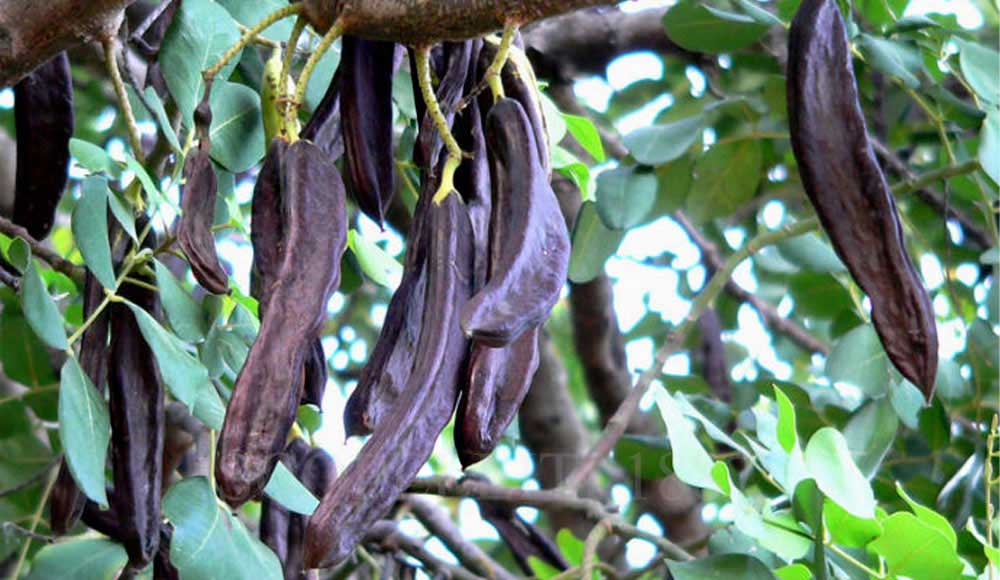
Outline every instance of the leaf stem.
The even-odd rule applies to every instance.
[[[213,65],[202,73],[203,79],[207,82],[211,81],[225,65],[237,55],[264,30],[276,22],[289,16],[299,14],[302,9],[302,3],[295,3],[281,8],[271,13],[254,26],[246,30],[238,42],[227,50]]]
[[[439,186],[433,197],[433,202],[439,205],[454,189],[454,175],[462,160],[462,152],[460,147],[451,132],[436,96],[432,84],[430,66],[430,46],[417,48],[415,52],[419,87],[426,106],[427,114],[431,116],[435,126],[443,140],[448,152],[448,157],[443,168]]]
[[[518,30],[518,26],[513,23],[509,23],[504,27],[497,53],[484,74],[484,81],[489,85],[495,101],[504,97],[505,95],[501,79],[501,72],[507,61],[510,48]]]
[[[282,61],[282,66],[279,78],[278,95],[278,102],[282,109],[282,120],[279,133],[286,136],[290,134],[290,128],[294,126],[294,118],[298,108],[290,100],[292,95],[287,94],[288,87],[287,83],[291,72],[293,56],[300,37],[305,28],[306,20],[300,15],[296,20],[287,42]]]
[[[101,40],[106,68],[115,91],[120,109],[126,125],[130,146],[133,151],[134,158],[142,165],[145,161],[145,155],[142,147],[141,138],[134,115],[118,65],[117,57],[119,45],[116,36],[107,36]]]
[[[333,42],[343,35],[343,27],[341,23],[335,22],[325,34],[305,64],[299,78],[296,88],[294,98],[287,106],[288,114],[286,118],[291,118],[298,113],[299,108],[304,100],[309,81],[316,67],[321,59],[329,49]]]

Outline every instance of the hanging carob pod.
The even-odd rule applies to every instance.
[[[792,23],[789,37],[787,94],[791,143],[805,190],[840,259],[871,301],[872,320],[890,360],[907,380],[918,386],[929,401],[933,393],[937,364],[937,333],[931,301],[908,254],[894,199],[873,152],[857,91],[845,25],[835,0],[804,0]]]
[[[409,380],[421,327],[421,318],[425,303],[425,266],[426,244],[424,234],[426,215],[434,189],[428,189],[427,185],[434,180],[425,175],[421,192],[407,239],[408,245],[401,282],[390,301],[382,328],[368,361],[362,370],[361,376],[345,407],[345,431],[348,436],[370,434],[375,430],[382,419],[390,414]],[[438,101],[456,104],[460,97],[468,75],[474,41],[459,43],[446,43],[442,55],[442,64],[447,66],[437,92]],[[432,124],[427,124],[421,131],[415,149],[436,160],[443,144]]]
[[[338,67],[322,99],[299,134],[301,139],[309,140],[326,153],[331,162],[337,161],[344,153],[345,148],[343,133],[341,129],[340,95],[341,87],[341,71]]]
[[[343,37],[340,68],[342,76],[340,99],[341,118],[340,123],[343,134],[350,188],[355,199],[362,211],[381,226],[394,193],[395,179],[392,116],[392,81],[396,47],[395,43],[367,40],[348,35]]]
[[[401,399],[386,420],[394,428],[377,430],[364,446],[357,457],[333,484],[310,519],[306,531],[305,565],[309,568],[331,565],[346,558],[375,522],[386,514],[432,453],[436,439],[449,421],[458,397],[458,385],[466,363],[468,343],[458,325],[458,313],[470,294],[473,273],[471,228],[465,206],[457,195],[448,195],[440,204],[430,203],[427,214],[427,299],[414,368]]]
[[[86,500],[82,512],[82,521],[87,527],[119,543],[124,542],[123,529],[113,500],[108,510],[101,510],[97,504],[90,500]],[[153,562],[153,580],[179,580],[179,573],[170,560],[170,545],[172,538],[172,531],[168,523],[163,522],[159,523],[159,538],[158,547]],[[107,492],[108,497],[113,499],[115,491],[110,488]],[[123,579],[128,575],[122,574]]]
[[[17,166],[13,217],[13,222],[27,229],[28,233],[37,240],[45,239],[53,225],[56,209],[66,187],[70,157],[69,142],[74,130],[73,91],[69,62],[65,52],[61,52],[45,63],[39,66],[14,86],[14,109],[17,138]]]
[[[322,448],[311,448],[299,465],[295,475],[309,491],[319,498],[324,497],[327,491],[336,479],[337,473],[336,466],[332,457]],[[303,577],[304,567],[305,533],[308,517],[301,514],[290,513],[287,540],[287,558],[284,562],[285,580],[298,580]]]
[[[288,559],[289,546],[288,542],[291,513],[281,505],[265,495],[261,501],[261,513],[259,523],[259,539],[272,550],[284,566]],[[296,438],[288,443],[281,457],[281,461],[293,475],[298,471],[310,448],[308,444],[300,438]],[[286,578],[290,577],[286,573]]]
[[[184,168],[185,183],[181,196],[182,214],[177,225],[177,240],[188,259],[195,277],[205,289],[215,294],[228,294],[228,275],[222,267],[218,257],[213,233],[217,188],[217,178],[210,157],[211,146],[209,132],[212,116],[206,91],[205,97],[198,107],[195,115],[200,145],[188,153]]]
[[[111,419],[111,461],[114,492],[111,502],[118,519],[120,538],[129,556],[129,568],[137,571],[143,569],[156,555],[159,543],[161,518],[160,513],[165,419],[163,387],[152,350],[144,339],[133,311],[125,303],[113,303],[110,307],[110,340],[108,364],[109,412]],[[120,296],[156,318],[160,309],[158,294],[154,291],[125,281],[117,292]],[[155,247],[154,235],[151,230],[142,244],[147,248]]]
[[[265,277],[261,304],[264,308],[259,333],[236,380],[219,440],[215,473],[220,496],[234,507],[258,496],[269,479],[284,447],[301,398],[305,360],[313,342],[318,339],[325,316],[328,299],[339,284],[341,258],[346,246],[345,190],[339,174],[320,149],[308,141],[300,140],[288,146],[282,158],[279,185],[275,193],[280,200],[280,252],[275,256],[278,267],[275,277]]]
[[[557,201],[542,164],[529,119],[522,106],[512,99],[502,99],[491,108],[486,120],[486,132],[490,163],[493,196],[490,230],[490,279],[462,310],[462,326],[469,337],[482,344],[497,347],[509,345],[529,328],[542,324],[548,317],[559,296],[565,282],[570,252],[568,233]]]

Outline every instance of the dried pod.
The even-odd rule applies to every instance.
[[[195,277],[201,285],[211,292],[217,294],[228,294],[228,276],[220,263],[216,250],[215,239],[212,230],[214,222],[217,188],[217,178],[207,151],[199,148],[189,152],[184,167],[185,185],[182,192],[182,214],[179,220],[177,230],[177,240],[188,259]]]
[[[308,490],[321,499],[327,490],[336,478],[336,466],[331,456],[324,450],[320,448],[311,448],[300,463],[295,473],[298,478]],[[300,579],[304,570],[304,547],[307,518],[300,514],[291,513],[289,521],[288,534],[287,538],[288,552],[287,558],[284,562],[284,571],[286,580]]]
[[[568,234],[559,206],[540,160],[529,120],[520,104],[510,99],[502,99],[494,105],[487,116],[486,131],[490,162],[493,194],[490,233],[490,272],[494,274],[462,310],[462,327],[471,338],[490,346],[506,346],[528,329],[544,322],[560,295],[567,273],[570,250]]]
[[[300,138],[311,141],[326,153],[331,161],[336,161],[343,155],[345,146],[341,128],[340,105],[340,98],[341,74],[339,68],[332,79],[323,98],[300,133]]]
[[[111,420],[111,458],[114,492],[110,499],[118,518],[120,540],[128,552],[131,570],[140,570],[153,560],[159,545],[161,517],[160,513],[165,419],[163,387],[152,351],[144,339],[134,315],[126,304],[116,303],[110,306],[111,336],[108,367],[109,409]],[[119,295],[156,317],[159,309],[158,295],[154,291],[125,282],[119,290]],[[147,237],[146,243],[152,246],[152,239]]]
[[[394,43],[368,40],[348,35],[342,38],[341,68],[343,72],[343,83],[341,87],[341,125],[346,151],[346,162],[352,194],[362,211],[381,226],[394,191],[395,181],[392,117],[392,77],[396,47]]]
[[[270,548],[284,565],[288,558],[288,541],[290,520],[292,514],[282,506],[265,495],[261,502],[261,513],[259,525],[259,536],[262,542]],[[308,444],[300,438],[295,438],[286,446],[281,461],[294,475],[299,469],[310,448]]]
[[[46,237],[52,228],[56,209],[66,186],[70,156],[69,141],[74,131],[73,90],[69,62],[65,52],[61,52],[47,62],[39,66],[14,86],[15,122],[18,143],[15,199],[12,220],[17,224],[25,227],[33,238],[40,240]]]
[[[308,349],[304,372],[304,384],[301,402],[305,404],[311,404],[321,408],[328,377],[328,372],[325,354],[321,340],[317,338]]]
[[[440,71],[440,81],[435,91],[436,98],[445,117],[447,125],[451,127],[454,120],[456,109],[465,91],[474,49],[477,45],[474,40],[459,42],[446,42],[442,44],[438,59],[433,51],[431,59],[433,68]],[[413,162],[421,167],[437,167],[438,156],[444,145],[441,135],[432,118],[425,114],[425,106],[418,87],[414,94],[418,104],[419,135],[414,149]],[[412,71],[417,69],[411,60]]]
[[[507,347],[495,348],[480,344],[474,345],[469,360],[468,377],[456,416],[455,444],[463,469],[488,457],[516,415],[529,389],[539,362],[538,342],[539,328],[537,326],[525,332]]]
[[[270,281],[259,333],[236,380],[219,440],[215,473],[220,496],[235,507],[259,495],[269,478],[280,455],[295,417],[301,395],[306,354],[319,335],[325,316],[327,301],[339,283],[341,257],[346,247],[346,215],[343,183],[337,171],[318,147],[308,141],[300,140],[289,146],[283,157],[280,188],[284,232],[277,275]]]
[[[457,195],[450,195],[439,205],[431,203],[428,213],[427,297],[430,301],[425,309],[414,368],[402,398],[388,419],[395,428],[378,430],[366,443],[357,457],[334,483],[309,521],[306,533],[305,565],[310,568],[331,565],[348,556],[369,528],[387,512],[432,453],[437,436],[446,425],[454,409],[458,393],[458,381],[464,369],[468,345],[457,323],[457,314],[471,292],[472,264],[471,230],[466,209]]]
[[[903,376],[919,387],[929,401],[933,393],[938,355],[936,328],[931,301],[909,257],[894,200],[874,154],[859,101],[844,22],[834,0],[805,0],[801,5],[790,29],[787,94],[791,143],[806,192],[839,257],[871,301],[873,322],[888,356]]]

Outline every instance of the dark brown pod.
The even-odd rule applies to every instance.
[[[283,565],[288,561],[288,547],[289,525],[292,514],[282,506],[265,495],[261,501],[261,514],[259,524],[259,539],[274,552]],[[299,438],[290,441],[284,451],[281,461],[294,475],[299,469],[301,463],[310,449],[309,445]]]
[[[433,51],[431,57],[432,65],[436,70],[440,70],[440,81],[435,91],[436,98],[449,127],[453,125],[456,109],[466,88],[473,51],[477,42],[472,40],[460,42],[446,42],[442,44],[438,59]],[[413,158],[414,163],[421,167],[437,167],[438,157],[445,144],[431,117],[426,114],[426,108],[418,88],[415,92],[415,98],[418,103],[419,135],[415,146]]]
[[[328,372],[325,354],[321,340],[317,338],[308,350],[304,373],[304,384],[301,404],[311,404],[321,408],[328,377]]]
[[[17,135],[17,167],[13,222],[26,228],[31,236],[38,240],[44,239],[52,228],[56,209],[66,187],[70,157],[69,142],[74,130],[73,91],[69,62],[65,52],[61,52],[47,62],[39,66],[14,86],[15,112],[15,124]]]
[[[110,499],[118,518],[120,540],[128,552],[131,570],[140,570],[152,561],[158,549],[161,523],[160,509],[165,421],[163,388],[152,351],[144,339],[132,311],[125,304],[115,303],[110,308],[111,339],[108,369],[109,407],[112,428],[111,441],[111,458],[114,492]],[[156,317],[159,309],[158,295],[148,289],[126,283],[119,289],[120,295]]]
[[[344,141],[341,129],[340,106],[341,75],[339,67],[332,79],[323,98],[311,115],[309,120],[300,132],[299,138],[311,141],[326,153],[331,161],[337,161],[344,153]]]
[[[346,163],[352,193],[362,211],[381,226],[394,191],[395,178],[392,118],[392,77],[396,47],[394,43],[367,40],[347,35],[342,38],[341,69],[343,76],[341,91],[341,123],[346,153]]]
[[[300,463],[295,474],[305,487],[317,497],[322,499],[337,476],[336,467],[332,457],[324,450],[320,448],[311,448]],[[291,513],[290,517],[287,540],[288,544],[288,555],[285,561],[284,570],[286,580],[297,580],[303,577],[304,567],[304,547],[307,518],[300,514]]]
[[[936,375],[938,347],[935,321],[931,301],[909,257],[894,200],[872,148],[858,96],[845,25],[835,0],[804,0],[790,28],[787,93],[791,142],[805,190],[836,252],[872,303],[872,320],[889,358],[904,377],[919,387],[928,400],[932,397]]]
[[[487,117],[486,132],[489,153],[493,194],[490,233],[490,272],[494,274],[462,310],[462,327],[471,338],[490,346],[504,346],[511,343],[527,329],[544,322],[558,299],[566,278],[570,253],[568,233],[559,206],[540,160],[529,121],[521,105],[510,99],[502,99],[492,107]]]
[[[378,430],[366,443],[357,457],[334,483],[309,521],[306,533],[305,565],[309,568],[330,566],[346,558],[375,522],[385,515],[431,454],[437,437],[446,425],[454,409],[458,393],[458,382],[465,365],[468,344],[457,323],[457,314],[471,292],[472,264],[472,241],[467,212],[457,195],[449,195],[440,205],[432,204],[428,216],[428,275],[426,295],[430,301],[425,309],[414,369],[401,400],[387,419],[395,428]]]
[[[470,357],[466,383],[456,416],[455,443],[461,465],[465,468],[488,457],[516,415],[529,389],[539,362],[538,337],[540,327],[536,326],[525,332],[507,347],[495,348],[479,344],[473,346]]]
[[[279,270],[270,287],[259,333],[236,380],[219,440],[215,473],[220,496],[234,507],[258,496],[270,477],[294,421],[301,395],[306,354],[322,328],[328,299],[339,283],[341,257],[346,247],[346,215],[343,183],[336,169],[319,148],[307,141],[300,140],[289,146],[284,156],[280,192],[285,233],[281,249]]]
[[[188,259],[195,277],[201,285],[211,292],[217,294],[228,294],[228,276],[220,263],[216,250],[214,235],[212,229],[214,222],[217,188],[217,178],[208,153],[201,149],[193,149],[187,156],[184,169],[185,185],[182,192],[182,214],[179,220],[177,230],[177,240]]]

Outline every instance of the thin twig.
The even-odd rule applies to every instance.
[[[443,572],[452,578],[460,580],[482,580],[478,576],[461,567],[451,565],[441,560],[429,552],[422,544],[411,537],[399,531],[395,522],[383,520],[375,524],[366,534],[365,542],[375,542],[393,550],[400,550],[420,561],[432,573]]]
[[[144,164],[145,156],[142,146],[141,137],[119,68],[117,57],[119,45],[117,37],[113,35],[109,35],[101,40],[102,47],[104,52],[105,64],[117,97],[119,108],[124,119],[133,156],[140,164]]]
[[[32,237],[26,229],[0,216],[0,233],[12,238],[20,237],[27,242],[34,256],[50,265],[53,269],[66,275],[78,283],[82,283],[84,279],[84,269],[70,262]]]
[[[44,509],[56,481],[57,480],[58,470],[53,470],[41,496],[39,502],[28,529],[28,535],[18,556],[17,562],[12,573],[11,578],[19,578],[21,570],[23,567],[38,525],[41,520]]]
[[[7,271],[7,270],[0,267],[0,283],[5,285],[16,291],[19,287],[19,279]]]
[[[603,540],[611,533],[614,518],[605,518],[596,524],[585,540],[583,556],[582,557],[580,578],[583,580],[590,580],[593,576],[594,569],[599,560],[597,552],[598,547]]]

